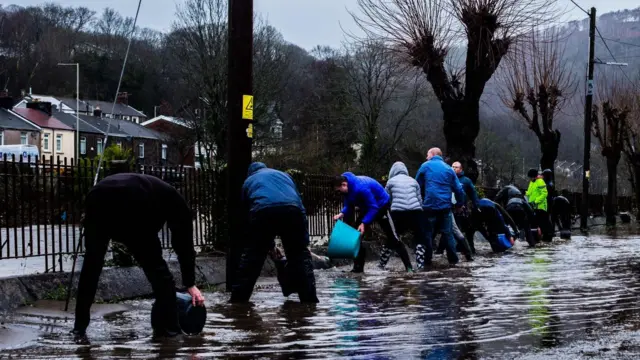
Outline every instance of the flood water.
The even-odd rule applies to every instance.
[[[181,358],[223,357],[228,358],[325,359],[348,358],[375,359],[509,359],[523,357],[546,359],[561,357],[564,348],[573,344],[640,329],[640,238],[595,236],[587,238],[575,236],[571,241],[561,241],[536,249],[529,249],[521,243],[510,253],[498,255],[489,254],[488,245],[483,244],[476,261],[451,268],[442,263],[429,273],[403,274],[396,258],[390,272],[375,271],[372,263],[363,276],[345,273],[343,268],[316,272],[320,302],[317,306],[300,305],[293,296],[288,302],[282,295],[274,279],[264,279],[254,294],[252,305],[229,305],[226,293],[207,293],[208,319],[204,333],[200,336],[160,343],[152,341],[149,320],[151,300],[125,301],[130,310],[93,321],[89,329],[90,346],[75,345],[68,334],[73,322],[49,317],[22,315],[12,319],[13,327],[36,329],[40,336],[12,349],[2,350],[0,357],[52,359]]]

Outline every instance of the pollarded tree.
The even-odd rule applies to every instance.
[[[607,190],[605,201],[605,207],[606,221],[607,225],[615,225],[616,221],[617,207],[617,171],[618,165],[622,157],[624,144],[628,142],[627,137],[630,136],[629,127],[629,116],[631,112],[632,100],[633,93],[629,91],[630,89],[613,80],[609,79],[609,84],[601,87],[603,93],[599,94],[601,99],[601,107],[594,105],[592,113],[592,133],[598,140],[601,146],[601,153],[606,160],[608,177]]]
[[[377,39],[387,44],[390,48],[402,51],[408,58],[409,63],[421,69],[431,84],[443,111],[444,133],[447,144],[447,156],[462,161],[468,174],[473,180],[477,179],[477,167],[475,161],[475,140],[479,133],[480,123],[479,105],[485,86],[493,75],[501,61],[523,30],[553,17],[555,0],[410,0],[357,0],[361,14],[352,14],[356,22],[369,38]],[[466,42],[464,61],[448,70],[446,65],[456,50],[460,51]]]
[[[557,29],[547,29],[542,31],[534,30],[516,51],[513,58],[506,62],[505,70],[502,74],[504,87],[502,97],[504,103],[521,117],[538,138],[541,153],[540,164],[541,168],[554,170],[554,163],[558,156],[558,150],[561,138],[561,133],[554,125],[554,120],[559,111],[575,92],[576,84],[573,72],[569,70],[566,62],[563,58],[563,50],[561,34]]]

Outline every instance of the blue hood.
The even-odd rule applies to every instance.
[[[348,192],[345,197],[345,205],[342,212],[346,216],[350,215],[355,207],[359,207],[364,214],[362,221],[365,224],[369,224],[374,221],[380,209],[388,204],[390,199],[384,188],[377,180],[364,176],[357,176],[350,172],[346,172],[341,175],[347,180],[348,186]]]
[[[267,167],[264,163],[260,162],[254,162],[249,166],[248,171],[248,175],[246,176],[250,176],[262,169],[266,169]]]

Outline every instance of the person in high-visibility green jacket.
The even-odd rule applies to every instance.
[[[528,189],[526,193],[528,200],[534,210],[541,210],[548,211],[548,202],[547,197],[548,193],[547,186],[542,176],[538,176],[538,171],[534,169],[531,169],[528,175],[531,180],[529,184]]]
[[[548,193],[547,186],[542,176],[539,175],[537,169],[530,169],[528,175],[530,181],[526,195],[531,206],[534,210],[538,224],[543,234],[543,241],[551,241],[554,235],[548,211],[548,202],[547,197]]]

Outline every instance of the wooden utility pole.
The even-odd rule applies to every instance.
[[[594,62],[595,52],[596,14],[596,8],[592,6],[590,13],[589,46],[588,74],[585,107],[584,132],[584,153],[583,176],[583,187],[581,207],[581,219],[580,226],[582,231],[587,231],[589,211],[589,191],[590,169],[591,132],[592,111],[594,84],[593,80],[595,61]]]
[[[243,226],[242,221],[247,215],[242,213],[240,201],[242,184],[246,178],[251,159],[253,130],[253,111],[252,70],[253,60],[252,56],[253,38],[253,0],[229,0],[228,27],[228,143],[228,186],[227,203],[229,234],[227,247],[226,278],[226,287],[229,292],[233,283],[241,254],[243,238]]]

